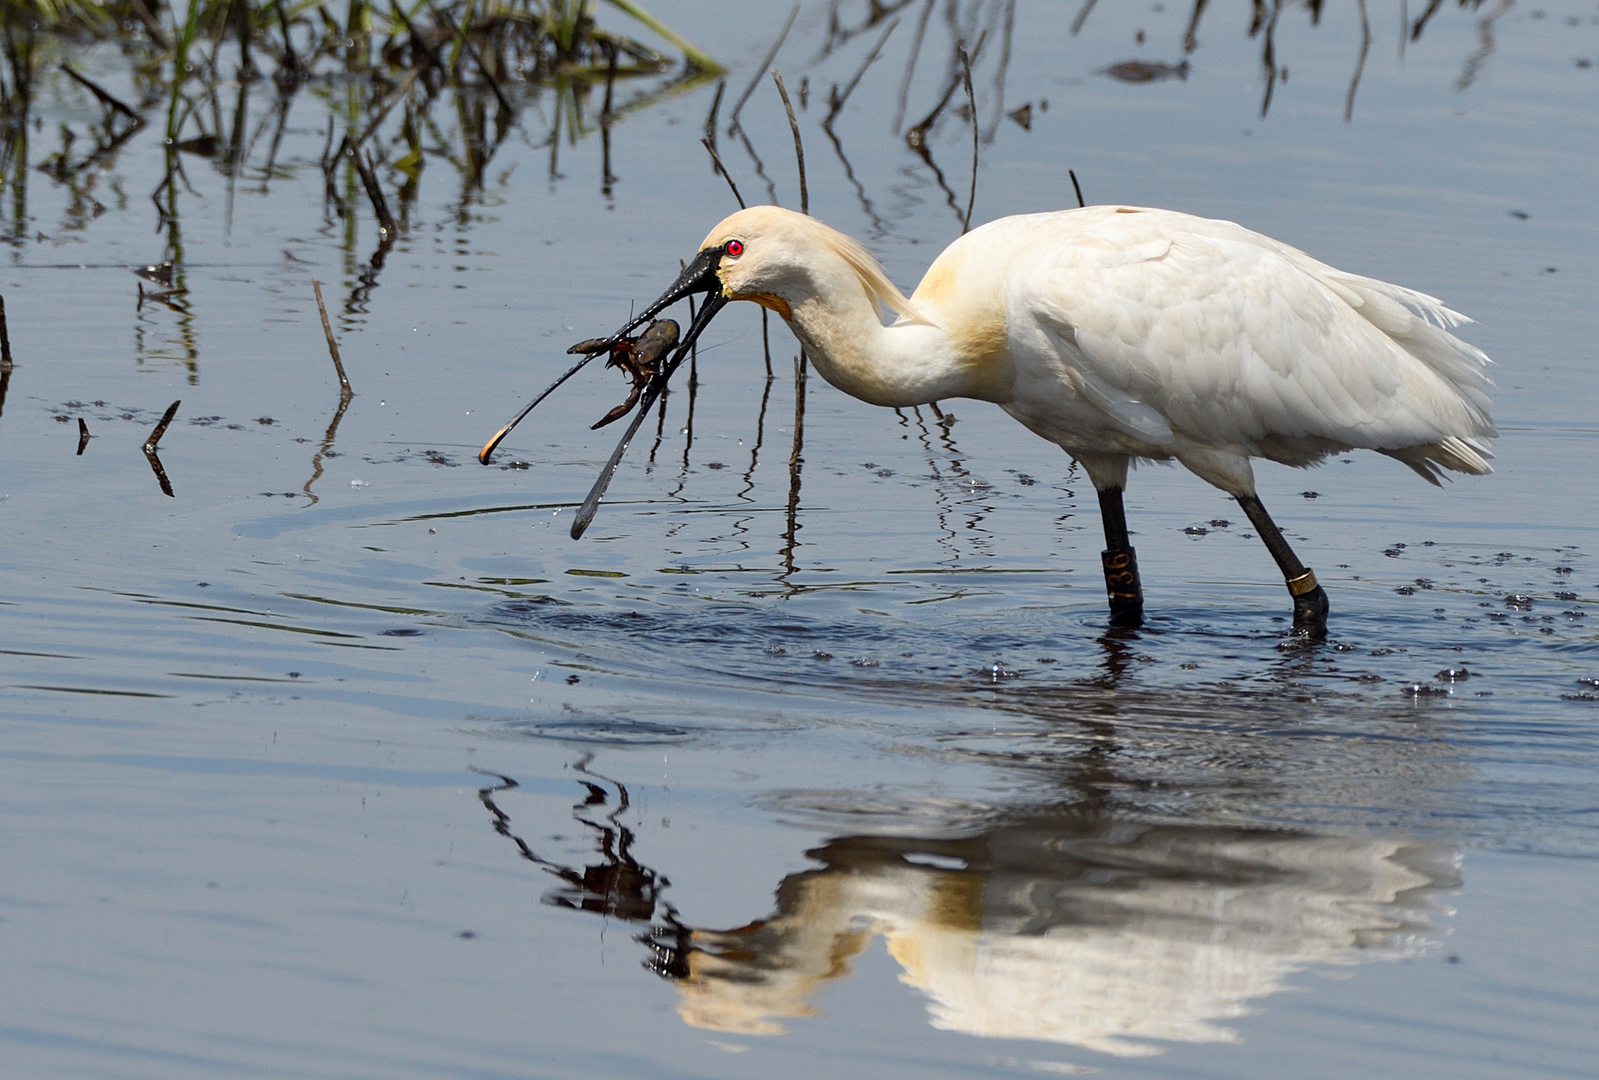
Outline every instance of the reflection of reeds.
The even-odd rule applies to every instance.
[[[550,148],[552,173],[560,144],[600,131],[606,147],[602,191],[610,190],[610,128],[625,115],[721,73],[719,65],[630,0],[605,0],[622,25],[653,32],[679,54],[674,58],[600,23],[594,0],[350,0],[340,12],[310,0],[1,0],[0,193],[6,238],[17,244],[28,235],[27,176],[34,165],[72,192],[67,228],[78,228],[106,208],[93,195],[122,147],[153,126],[161,132],[165,169],[150,196],[165,251],[144,273],[162,287],[154,293],[139,286],[139,310],[151,299],[174,312],[178,352],[194,383],[201,351],[188,293],[181,206],[194,191],[187,169],[203,161],[226,180],[224,228],[231,228],[234,192],[241,178],[259,194],[288,174],[277,162],[293,102],[309,96],[329,112],[323,161],[326,217],[343,221],[347,291],[341,322],[361,319],[391,248],[409,225],[426,160],[447,162],[458,175],[462,206],[479,196],[489,164],[513,131]],[[29,132],[42,130],[31,113],[40,85],[94,99],[102,110],[86,141],[68,124],[60,124],[60,150],[31,162]],[[376,245],[363,263],[357,255],[357,219],[364,201],[378,224]],[[122,56],[122,72],[106,73],[102,48],[98,70],[69,62],[79,53],[112,44]],[[309,495],[351,395],[341,371],[341,403],[315,460]],[[275,101],[251,129],[250,97],[264,90]],[[254,149],[268,132],[264,164]],[[144,351],[142,314],[137,347]]]
[[[388,235],[404,227],[426,153],[454,164],[468,193],[477,189],[496,150],[545,91],[555,91],[554,107],[538,110],[553,154],[562,135],[571,140],[609,127],[616,119],[671,92],[720,73],[719,65],[630,0],[606,0],[624,19],[663,38],[679,55],[674,59],[598,21],[593,0],[391,0],[387,7],[351,0],[340,19],[328,6],[301,0],[193,0],[165,5],[139,0],[2,0],[5,71],[0,77],[1,168],[19,201],[28,158],[29,114],[37,83],[63,72],[104,106],[89,155],[73,153],[70,137],[49,162],[49,173],[69,184],[92,163],[102,164],[161,108],[167,171],[154,196],[162,230],[175,229],[178,195],[188,187],[184,159],[202,157],[229,178],[228,195],[267,123],[275,127],[262,184],[271,178],[290,103],[304,89],[328,103],[344,131],[327,158],[329,205],[342,218],[353,210],[334,172],[344,169],[347,189],[358,179]],[[97,41],[114,43],[126,58],[134,89],[129,105],[74,67],[54,61]],[[248,96],[265,71],[276,88],[277,107],[247,139]],[[614,85],[649,78],[653,85],[627,100],[613,101]],[[389,216],[382,186],[391,179],[398,185],[398,215]],[[226,83],[238,85],[231,118],[219,92]],[[605,104],[598,117],[590,100],[594,84],[604,84]]]

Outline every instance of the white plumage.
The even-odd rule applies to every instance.
[[[1156,209],[1105,206],[1004,218],[969,232],[942,252],[907,299],[860,244],[807,216],[770,206],[745,209],[716,225],[677,282],[622,333],[692,292],[712,292],[688,338],[690,343],[725,300],[753,300],[786,319],[823,379],[866,402],[899,408],[963,396],[992,402],[1079,461],[1098,491],[1107,543],[1103,558],[1113,623],[1136,626],[1142,619],[1142,593],[1121,499],[1130,462],[1173,459],[1237,499],[1278,564],[1294,602],[1296,632],[1324,634],[1327,598],[1311,571],[1300,562],[1256,496],[1251,458],[1262,457],[1300,467],[1357,447],[1396,457],[1435,485],[1445,470],[1487,474],[1490,438],[1488,356],[1449,332],[1465,318],[1426,294],[1332,268],[1289,246],[1231,223]],[[885,326],[882,308],[898,316]]]
[[[1097,487],[1123,486],[1128,459],[1174,459],[1230,494],[1253,494],[1252,456],[1305,466],[1338,451],[1366,447],[1396,457],[1436,484],[1441,469],[1487,474],[1490,438],[1488,357],[1445,329],[1466,319],[1427,294],[1334,269],[1285,244],[1233,224],[1164,210],[1108,206],[1004,218],[975,229],[944,250],[907,301],[854,242],[808,217],[773,207],[754,207],[727,218],[706,238],[706,249],[736,239],[745,246],[741,257],[721,260],[724,291],[730,299],[753,298],[783,312],[825,379],[847,392],[876,404],[906,406],[962,395],[991,401],[1083,463]],[[899,320],[883,328],[872,301],[898,311]]]

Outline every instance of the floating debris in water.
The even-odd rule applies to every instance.
[[[994,683],[1009,679],[1019,678],[1022,673],[1018,671],[1007,668],[1002,660],[997,659],[991,664],[977,673]]]
[[[1455,682],[1464,680],[1471,677],[1471,673],[1463,666],[1458,667],[1450,667],[1439,671],[1435,677],[1441,681]]]
[[[1141,84],[1176,79],[1185,81],[1189,70],[1189,63],[1185,60],[1176,65],[1138,60],[1128,60],[1111,65],[1095,72],[1129,84]]]
[[[170,286],[173,281],[174,264],[170,261],[166,261],[161,263],[148,265],[133,269],[135,274],[146,279],[159,284]]]
[[[1529,595],[1518,593],[1506,595],[1504,602],[1506,606],[1517,610],[1526,611],[1530,610],[1533,604],[1533,600]]]

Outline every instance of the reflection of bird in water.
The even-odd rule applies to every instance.
[[[696,1027],[754,1035],[780,1034],[783,1019],[814,1014],[810,999],[824,984],[849,973],[849,961],[881,934],[906,983],[926,994],[933,1026],[980,1036],[1047,1040],[1126,1057],[1160,1052],[1149,1040],[1232,1042],[1238,1036],[1222,1022],[1248,1014],[1250,1001],[1279,991],[1287,977],[1310,963],[1344,963],[1411,952],[1436,891],[1456,884],[1452,854],[1425,845],[1248,830],[1104,823],[1082,835],[1065,817],[1001,827],[962,841],[848,836],[810,853],[825,866],[783,880],[774,916],[728,932],[693,931],[680,989],[680,1016]]]
[[[1294,601],[1296,630],[1324,634],[1328,600],[1256,497],[1252,457],[1303,467],[1353,447],[1393,456],[1436,484],[1444,471],[1488,473],[1486,439],[1493,437],[1484,354],[1447,331],[1464,318],[1426,294],[1334,269],[1285,244],[1235,225],[1162,210],[1107,206],[999,219],[964,235],[937,258],[908,300],[860,244],[804,215],[766,205],[741,211],[718,224],[674,285],[623,333],[692,293],[710,293],[689,342],[728,299],[752,300],[784,317],[826,381],[869,403],[900,408],[961,396],[990,401],[1079,460],[1099,493],[1107,542],[1104,563],[1113,623],[1136,625],[1141,619],[1142,595],[1121,499],[1129,465],[1140,460],[1176,461],[1238,500],[1278,563]],[[891,326],[881,324],[882,307],[899,315]]]
[[[507,777],[479,792],[497,830],[561,883],[544,902],[638,924],[651,951],[646,966],[678,987],[680,1017],[695,1027],[749,1035],[781,1034],[784,1020],[816,1014],[811,999],[881,935],[907,983],[926,995],[933,1025],[980,1036],[1047,1040],[1127,1057],[1159,1052],[1148,1040],[1211,1042],[1237,1038],[1225,1022],[1248,1013],[1251,1001],[1279,991],[1287,977],[1308,965],[1405,956],[1428,929],[1438,892],[1458,887],[1455,853],[1436,844],[1312,835],[1295,831],[1142,823],[1086,803],[1021,811],[969,836],[948,839],[846,835],[808,853],[823,866],[783,878],[772,916],[725,932],[692,927],[663,895],[670,882],[633,855],[634,834],[621,820],[630,806],[626,787],[612,780],[617,796],[590,780],[573,816],[590,831],[599,859],[579,868],[542,858],[515,833],[495,798],[517,786]]]

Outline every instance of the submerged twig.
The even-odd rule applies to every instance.
[[[1463,91],[1471,85],[1495,49],[1493,29],[1496,21],[1512,9],[1515,0],[1499,0],[1494,8],[1478,21],[1479,47],[1466,61],[1454,88],[1458,92]]]
[[[380,227],[386,236],[392,237],[398,233],[397,225],[389,210],[386,200],[375,174],[373,166],[374,160],[369,153],[364,161],[361,152],[352,147],[349,153],[371,202]]]
[[[795,390],[795,406],[789,466],[789,487],[783,543],[780,553],[784,566],[782,577],[787,585],[795,570],[795,551],[798,546],[797,533],[800,526],[797,521],[800,499],[803,464],[803,440],[807,379],[804,352],[794,358]]]
[[[141,115],[91,80],[74,69],[71,65],[63,63],[60,67],[67,75],[91,92],[101,104],[120,114],[129,120],[137,127],[142,127],[145,122]]]
[[[702,137],[701,142],[711,156],[715,168],[728,184],[741,209],[746,208],[746,204],[741,195],[735,183],[722,162],[711,138]]]
[[[961,85],[961,78],[957,75],[950,83],[936,105],[921,121],[906,132],[905,139],[908,145],[919,152],[925,150],[928,133],[947,106],[954,93]],[[979,57],[987,35],[986,29],[978,37],[968,56],[960,44],[956,45],[957,52],[966,58],[964,62],[968,68]]]
[[[1079,209],[1085,207],[1086,205],[1081,187],[1073,169],[1068,169],[1068,175],[1071,180],[1079,205]]]
[[[993,143],[1000,123],[1006,114],[1005,106],[1005,87],[1011,59],[1015,25],[1015,14],[1016,0],[1006,0],[1001,13],[1003,21],[1000,37],[1000,54],[994,67],[993,86],[993,116],[982,136],[984,143]]]
[[[783,103],[794,140],[797,160],[798,177],[801,199],[801,212],[808,215],[808,191],[803,147],[796,117],[780,72],[773,70],[772,75]]]
[[[1183,36],[1183,48],[1184,54],[1192,54],[1197,47],[1197,27],[1209,0],[1195,0],[1190,19]]]
[[[844,151],[842,143],[836,131],[829,125],[823,124],[821,128],[830,141],[841,164],[846,178],[854,188],[864,211],[874,227],[879,233],[887,231],[887,224],[875,210],[863,184],[854,172],[852,164]]]
[[[181,403],[181,399],[171,403],[143,446],[143,452],[157,479],[161,490],[166,496],[175,498],[174,491],[158,455],[158,444],[174,417]],[[80,454],[82,444],[80,439]]]
[[[280,0],[274,4],[281,33],[285,58],[286,78],[284,73],[275,73],[275,79],[281,88],[286,82],[290,84],[299,80],[305,73],[305,69],[293,47],[290,28],[284,4]],[[403,12],[399,11],[399,5],[395,3],[394,8],[404,22]],[[414,30],[412,36],[414,41]]]
[[[9,372],[14,367],[6,319],[4,297],[0,295],[0,371]]]
[[[892,126],[894,134],[899,135],[908,101],[908,95],[927,26],[936,0],[926,0],[926,4],[919,19],[899,91],[896,110]]]
[[[971,178],[968,203],[963,220],[962,236],[969,231],[975,200],[979,159],[979,127],[971,76],[970,60],[964,48],[957,46],[957,51],[962,65],[963,81],[968,98],[972,132],[972,157]]]
[[[740,128],[736,133],[740,143],[751,160],[756,174],[765,184],[770,202],[775,205],[779,204],[775,184],[771,177],[766,174],[763,161],[757,153],[747,134]]]
[[[613,119],[613,90],[617,67],[617,50],[614,45],[607,43],[606,50],[608,59],[604,98],[600,119],[602,143],[602,194],[609,198],[612,194],[614,184],[617,178],[611,171],[611,130]]]
[[[347,401],[354,394],[343,366],[340,354],[331,326],[324,301],[320,282],[313,277],[312,283],[331,358],[335,367],[341,390],[341,400]]]
[[[434,16],[436,23],[455,35],[462,48],[471,56],[480,74],[487,83],[501,107],[508,115],[514,115],[516,111],[479,51],[470,39],[464,28],[458,27],[449,16],[430,0],[429,7]]]
[[[144,452],[148,462],[157,480],[162,493],[168,497],[175,498],[175,493],[171,483],[165,472],[163,465],[155,451],[147,448]]]
[[[768,389],[773,377],[772,362],[769,335],[769,310],[763,306],[761,310],[762,322],[763,351]]]
[[[77,419],[79,431],[79,441],[77,447],[76,456],[82,456],[92,436],[91,435],[85,420],[80,415]]]
[[[174,401],[167,409],[143,446],[144,451],[148,454],[153,454],[157,450],[160,440],[166,431],[174,417],[181,403],[181,399]]]
[[[738,118],[743,107],[770,67],[790,30],[800,9],[800,5],[795,3],[780,33],[767,53],[750,83],[741,95],[730,114],[729,125],[727,130],[730,135],[739,130]]]
[[[1071,36],[1075,36],[1079,33],[1081,29],[1096,3],[1096,0],[1085,0],[1084,4],[1071,26],[1070,31]]]
[[[1366,8],[1365,0],[1356,0],[1361,22],[1362,42],[1356,66],[1349,87],[1344,115],[1345,122],[1349,124],[1352,120],[1353,105],[1369,50],[1372,36]]]
[[[1411,29],[1410,36],[1411,42],[1419,41],[1425,26],[1432,17],[1442,6],[1443,0],[1429,0],[1428,6],[1420,17],[1416,21]]]
[[[1262,56],[1261,60],[1266,86],[1263,96],[1260,115],[1263,120],[1268,114],[1275,87],[1280,78],[1280,73],[1275,61],[1275,27],[1281,8],[1281,0],[1273,0],[1269,16],[1264,23],[1264,34]]]
[[[711,107],[707,115],[704,127],[705,135],[703,139],[714,147],[716,140],[716,129],[719,110],[726,88],[726,80],[722,79],[718,82]]]
[[[897,18],[890,23],[844,88],[841,94],[835,85],[829,93],[829,111],[822,123],[823,128],[829,127],[843,107],[868,68],[876,61],[889,37],[900,23]]]

